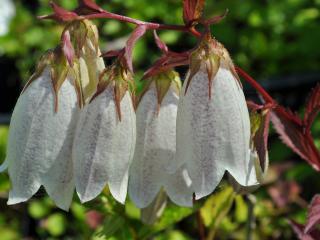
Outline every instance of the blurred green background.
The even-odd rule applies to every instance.
[[[205,226],[205,231],[209,239],[247,239],[248,201],[245,196],[235,196],[228,185],[222,184],[214,195],[202,200],[192,209],[181,208],[169,204],[162,218],[153,226],[146,226],[139,221],[140,213],[130,202],[124,207],[117,204],[109,197],[108,193],[91,203],[81,205],[76,197],[69,213],[58,211],[42,190],[28,203],[12,206],[6,206],[7,193],[10,186],[7,174],[0,174],[0,239],[6,240],[15,239],[166,239],[178,240],[199,239],[199,229],[196,216],[201,215]],[[207,0],[205,15],[209,17],[220,14],[229,8],[229,14],[221,23],[212,27],[213,35],[226,46],[232,55],[235,63],[243,68],[262,83],[279,101],[301,113],[308,92],[320,79],[320,0],[237,0]],[[48,0],[0,0],[0,124],[6,122],[23,85],[34,70],[38,58],[48,49],[55,47],[58,43],[63,26],[50,21],[38,21],[36,16],[51,13]],[[253,239],[296,239],[286,219],[292,218],[301,223],[305,221],[305,207],[313,195],[320,192],[319,174],[282,144],[274,133],[270,136],[270,154],[271,166],[268,183],[255,192],[257,200],[254,205],[255,225],[253,232]],[[99,0],[99,5],[110,11],[147,21],[152,21],[171,24],[182,24],[182,0],[163,0],[159,1],[143,0]],[[134,26],[111,20],[98,20],[97,23],[101,37],[100,46],[103,51],[122,48]],[[137,45],[134,51],[134,58],[137,80],[159,55],[150,32]],[[175,51],[182,51],[194,47],[196,43],[195,39],[185,34],[171,31],[160,31],[159,36]],[[0,125],[0,162],[4,161],[8,129],[7,125]],[[77,4],[77,0],[56,0],[57,3],[68,9],[74,9]],[[317,141],[317,146],[320,147],[320,121],[316,121],[313,131]],[[246,93],[248,97],[256,99],[254,92],[246,85]],[[6,15],[10,19],[11,12],[12,16],[10,21],[5,20]],[[182,77],[186,69],[181,68]]]

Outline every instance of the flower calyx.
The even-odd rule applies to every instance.
[[[134,100],[135,93],[134,95],[134,81],[133,76],[130,70],[123,66],[119,60],[116,60],[112,65],[107,67],[101,74],[99,79],[99,83],[97,87],[97,90],[95,94],[92,98],[90,102],[91,102],[103,92],[110,86],[113,86],[114,99],[116,107],[117,114],[120,122],[122,118],[121,109],[120,103],[128,90],[131,94],[131,96]]]
[[[212,93],[211,89],[212,85],[212,82],[216,75],[220,67],[230,70],[231,72],[238,81],[241,86],[240,79],[238,76],[230,56],[228,52],[224,46],[214,38],[212,38],[211,34],[207,31],[202,37],[197,48],[190,54],[189,64],[190,66],[189,75],[187,79],[187,85],[184,94],[187,94],[188,89],[192,79],[200,71],[206,71],[208,78],[208,89],[209,99],[211,99],[211,95]]]
[[[89,20],[84,19],[82,20],[73,21],[67,24],[63,32],[61,41],[63,45],[69,45],[65,43],[69,40],[70,44],[70,48],[74,48],[75,56],[79,58],[84,54],[92,54],[99,57],[98,53],[99,45],[98,46],[99,39],[98,32],[96,26]],[[65,37],[68,36],[70,37]]]
[[[146,83],[142,92],[139,96],[136,103],[136,108],[143,97],[145,93],[149,90],[153,83],[154,84],[155,84],[157,95],[157,100],[158,110],[157,112],[158,114],[163,100],[166,95],[171,87],[173,87],[173,89],[176,93],[178,95],[180,94],[181,88],[181,80],[178,72],[177,72],[172,69],[164,72],[159,73],[151,77],[146,79],[147,83]]]

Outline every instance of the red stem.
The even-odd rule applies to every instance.
[[[197,220],[198,229],[199,237],[200,240],[204,240],[206,239],[205,228],[204,223],[203,225],[202,217],[199,209],[196,214]]]
[[[172,25],[162,24],[150,22],[146,22],[117,14],[108,12],[104,12],[102,13],[91,14],[84,17],[87,19],[96,19],[100,18],[113,19],[123,22],[130,23],[137,25],[143,25],[147,26],[148,29],[153,30],[161,29],[164,30],[173,30],[187,32],[193,35],[198,38],[202,35],[192,27],[192,28],[186,26],[180,25]]]
[[[239,75],[240,75],[252,86],[259,92],[266,102],[266,103],[275,104],[275,100],[270,96],[262,86],[247,73],[244,70],[237,66],[235,66],[235,68]]]

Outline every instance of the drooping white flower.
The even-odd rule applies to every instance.
[[[11,120],[6,161],[12,186],[9,196],[8,204],[14,204],[26,201],[30,198],[37,192],[42,184],[50,196],[59,207],[66,210],[69,208],[72,198],[74,189],[72,160],[71,155],[71,150],[77,118],[77,98],[73,86],[68,79],[64,81],[59,91],[55,94],[49,68],[46,68],[40,76],[29,85],[19,98],[14,110]],[[57,112],[55,104],[59,104]]]
[[[238,80],[231,60],[227,52],[221,44],[211,38],[209,39],[204,39],[197,50],[192,54],[189,77],[184,84],[178,108],[177,127],[177,148],[176,161],[174,165],[175,169],[185,164],[191,179],[194,192],[197,199],[201,198],[212,193],[221,180],[226,170],[235,178],[239,184],[245,186],[258,184],[257,182],[254,171],[254,164],[250,159],[250,122],[248,110],[242,88]]]
[[[190,180],[186,170],[182,167],[175,172],[170,174],[168,171],[169,164],[174,161],[176,150],[176,120],[180,86],[179,87],[180,80],[174,71],[161,74],[156,80],[152,79],[137,108],[137,140],[133,162],[130,170],[129,187],[129,194],[134,203],[140,208],[146,208],[154,199],[162,187],[171,200],[177,204],[185,206],[192,206],[192,192],[190,188]]]
[[[129,167],[133,156],[136,137],[136,119],[132,99],[128,89],[128,79],[123,78],[124,74],[118,74],[119,66],[114,66],[110,72],[106,71],[106,76],[99,87],[99,93],[90,104],[85,107],[81,114],[77,129],[75,140],[73,147],[73,155],[75,163],[75,173],[76,189],[81,201],[84,202],[91,200],[99,195],[107,183],[112,195],[117,200],[122,203],[125,201],[127,192],[128,176]]]

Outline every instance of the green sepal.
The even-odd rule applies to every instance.
[[[134,88],[134,80],[132,75],[129,70],[122,66],[122,64],[117,60],[114,64],[106,68],[101,74],[99,79],[99,83],[97,87],[97,90],[91,100],[92,101],[108,88],[110,86],[114,87],[113,88],[114,99],[119,120],[120,121],[122,120],[122,116],[120,103],[127,92],[129,91],[134,102],[135,95],[133,90]]]
[[[70,23],[65,27],[64,31],[68,31],[70,32],[71,42],[75,50],[76,56],[79,57],[84,53],[84,49],[83,49],[88,42],[89,41],[92,45],[94,49],[93,49],[96,54],[94,55],[98,56],[97,54],[99,51],[99,37],[98,32],[96,26],[89,21],[90,20],[77,20]]]
[[[62,51],[60,46],[57,47],[57,48],[50,50],[47,51],[40,59],[37,65],[35,72],[30,78],[23,90],[21,94],[23,94],[27,88],[31,85],[31,83],[40,77],[43,73],[46,68],[49,68],[55,97],[55,111],[58,111],[58,93],[62,85],[66,79],[68,75],[69,71],[69,67],[67,63],[67,60]]]
[[[204,70],[207,72],[208,80],[208,91],[209,99],[211,99],[212,90],[211,92],[212,82],[216,75],[220,67],[223,56],[223,46],[219,42],[212,38],[210,34],[208,33],[203,36],[198,46],[190,55],[189,75],[188,75],[186,88],[184,94],[187,94],[188,89],[193,78],[198,72]]]
[[[149,90],[153,83],[155,86],[157,94],[157,98],[158,114],[163,100],[171,86],[178,96],[179,94],[180,96],[181,86],[181,82],[180,78],[179,73],[173,70],[168,70],[170,71],[163,72],[150,78],[146,80],[147,82],[145,85],[143,90],[139,96],[138,99],[137,106],[141,100],[146,92]]]
[[[24,87],[21,93],[22,94],[24,93],[26,89],[30,86],[32,82],[40,77],[45,69],[46,68],[50,66],[54,58],[54,49],[50,49],[43,55],[41,57],[37,64],[35,71],[31,76],[28,81],[27,83]]]

